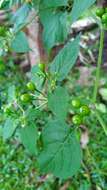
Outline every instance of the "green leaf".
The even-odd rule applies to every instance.
[[[40,18],[42,23],[44,27],[43,34],[43,38],[44,44],[47,50],[51,49],[52,47],[58,43],[63,43],[65,40],[67,38],[69,25],[67,21],[67,13],[65,12],[66,13],[60,12],[56,12],[49,10],[45,11],[40,11]]]
[[[68,1],[69,0],[53,0],[55,1],[49,0],[42,0],[42,2],[40,4],[40,9],[49,8],[55,8],[59,6],[66,6]]]
[[[54,113],[57,118],[61,119],[65,119],[67,114],[68,108],[68,103],[69,97],[66,89],[61,87],[57,87],[54,92],[54,93],[49,94],[48,99],[48,106],[50,110]]]
[[[31,123],[31,124],[28,125],[30,126],[26,126],[20,129],[20,135],[21,141],[22,143],[31,155],[36,155],[37,153],[37,143],[38,135],[37,130],[35,125]]]
[[[50,69],[51,72],[53,73],[57,73],[57,80],[61,81],[65,78],[66,78],[69,72],[74,65],[78,56],[79,50],[80,35],[78,35],[74,40],[68,43],[67,44],[59,53],[55,58],[51,64]]]
[[[16,98],[15,87],[16,86],[13,85],[9,86],[8,91],[8,103],[12,103]]]
[[[34,108],[29,108],[28,106],[28,108],[25,112],[25,114],[27,121],[31,122],[32,121],[33,121],[39,117],[40,117],[41,113],[41,111],[40,110],[33,107]]]
[[[86,10],[96,2],[96,0],[81,0],[83,1],[79,0],[75,0],[73,6],[71,14],[71,19],[72,23],[76,21]]]
[[[41,0],[32,0],[33,5],[33,9],[34,7],[36,11],[37,9],[37,12],[39,8],[41,3]]]
[[[7,119],[4,125],[3,130],[3,136],[4,140],[8,139],[12,136],[15,131],[15,130],[18,125],[19,121],[16,119],[14,119],[10,117],[8,118]]]
[[[49,121],[49,122],[45,128],[42,135],[43,139],[44,148],[42,152],[40,154],[38,158],[38,160],[40,167],[41,171],[43,174],[48,173],[53,173],[54,175],[63,179],[67,179],[67,178],[72,176],[75,175],[80,168],[81,162],[82,154],[79,142],[78,141],[74,132],[71,132],[71,130],[69,126],[65,123],[61,121],[55,120],[53,121]]]
[[[32,67],[31,72],[31,77],[32,81],[36,84],[38,90],[41,90],[42,88],[42,87],[44,80],[43,74],[38,66],[39,65],[36,65]]]
[[[107,101],[107,88],[100,88],[99,93],[101,96],[103,100]]]
[[[97,110],[103,113],[107,113],[107,108],[105,104],[101,103],[96,103],[95,106]]]
[[[18,32],[12,42],[11,45],[12,50],[17,53],[25,53],[29,51],[30,50],[26,35],[25,34],[24,32]]]
[[[30,5],[28,3],[23,5],[16,11],[17,12],[13,15],[12,20],[13,24],[14,22],[14,28],[13,28],[15,32],[19,31],[26,23],[26,21],[28,17],[29,13],[31,9]]]

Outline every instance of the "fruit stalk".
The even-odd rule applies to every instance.
[[[98,58],[97,66],[96,73],[96,78],[94,87],[93,96],[93,103],[95,103],[97,99],[98,88],[100,79],[100,73],[102,60],[102,56],[104,43],[104,31],[101,27],[100,41],[99,53]]]

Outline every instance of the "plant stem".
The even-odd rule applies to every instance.
[[[95,103],[96,102],[98,89],[100,77],[100,73],[102,60],[102,56],[104,43],[104,31],[105,30],[101,29],[100,37],[100,41],[99,52],[97,65],[96,74],[96,79],[94,87],[93,98],[93,103]]]
[[[37,100],[44,101],[48,99],[44,97],[45,98],[39,98],[34,94],[30,93],[30,95],[34,97],[34,100]]]
[[[22,112],[24,116],[25,111],[24,110],[18,102],[17,101],[15,102],[19,109],[22,111]]]
[[[46,97],[44,93],[37,89],[34,89],[40,94],[44,96],[42,97]]]

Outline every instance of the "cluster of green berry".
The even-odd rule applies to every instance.
[[[25,94],[22,94],[20,98],[23,103],[27,103],[31,101],[32,99],[32,98],[31,94],[27,93],[23,93]],[[28,90],[32,92],[36,91],[34,90],[38,91],[36,85],[31,81],[26,84],[28,85],[26,85]],[[45,70],[45,64],[40,64],[38,65],[40,69],[44,74]]]
[[[105,28],[107,28],[107,8],[98,8],[96,11],[96,15],[100,18],[102,23]]]
[[[25,93],[20,96],[20,101],[25,104],[29,103],[33,100],[32,99],[31,93]],[[8,115],[10,115],[15,112],[14,107],[12,104],[9,104],[5,106],[3,110],[4,110],[4,114],[5,113]],[[30,92],[34,92],[35,89],[36,91],[36,86],[35,85],[32,81],[27,83],[27,88]]]
[[[32,103],[32,102],[35,98],[35,91],[36,91],[41,94],[43,95],[43,93],[37,89],[37,88],[36,84],[32,81],[31,81],[27,83],[26,86],[26,92],[20,95],[20,98],[19,98],[18,98],[20,102],[20,103],[25,105],[31,103]],[[14,113],[15,111],[15,109],[13,105],[11,104],[6,105],[4,108],[3,106],[4,113],[7,113],[5,114],[10,115]],[[38,65],[41,71],[44,72],[45,70],[45,66],[44,64],[40,64]],[[4,69],[5,64],[4,66],[4,64],[0,64],[0,72],[2,71],[3,73]],[[19,95],[17,96],[19,97]]]
[[[72,119],[73,124],[77,125],[81,125],[83,122],[84,117],[89,116],[90,112],[90,110],[89,106],[85,105],[81,105],[81,103],[79,99],[73,99],[71,102],[72,107],[76,109],[78,113],[73,116]]]
[[[31,101],[32,97],[31,96],[29,93],[25,93],[23,94],[22,94],[20,98],[22,102],[26,103]],[[34,90],[35,92],[36,88],[35,84],[31,81],[32,82],[28,82],[27,85],[28,90],[33,92]]]

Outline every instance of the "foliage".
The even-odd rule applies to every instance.
[[[28,153],[28,150],[23,148],[23,147],[19,140],[18,132],[11,139],[11,141],[3,142],[3,140],[0,136],[0,147],[1,145],[0,152],[1,157],[0,164],[1,168],[0,173],[0,189],[10,190],[14,187],[17,190],[21,188],[26,190],[27,189],[35,189],[39,190],[40,188],[44,190],[48,188],[49,190],[58,188],[62,186],[65,181],[61,180],[57,183],[55,178],[49,174],[43,181],[43,177],[39,171],[37,164],[36,158],[35,156],[31,157]],[[106,141],[104,132],[101,129],[98,122],[95,117],[91,116],[91,118],[87,122],[86,127],[87,125],[90,132],[90,140],[87,148],[83,149],[84,160],[83,158],[83,163],[78,173],[78,175],[74,176],[70,182],[68,190],[74,190],[79,189],[81,184],[81,188],[86,188],[90,190],[89,186],[92,188],[103,187],[105,190],[107,185],[106,183],[107,163],[106,156],[107,158],[106,149]],[[72,96],[74,101],[74,97],[78,97],[84,105],[87,101],[83,98],[88,94],[88,100],[91,96],[91,92],[92,86],[82,86],[77,83],[79,76],[77,73],[80,70],[76,68],[71,73],[67,79],[66,87],[68,87],[70,96]],[[23,83],[23,88],[25,88],[25,84],[27,81],[26,77],[23,81],[23,75],[19,75],[19,70],[14,72],[13,65],[11,69],[7,66],[6,73],[8,72],[10,84],[7,81],[5,76],[4,82],[2,79],[1,86],[5,89],[2,93],[2,97],[4,97],[3,95],[8,93],[7,86],[10,86],[11,83],[17,83],[17,86],[21,84],[20,91]],[[47,117],[47,113],[42,114],[40,115],[36,110],[28,109],[26,115],[30,115],[29,117],[34,121],[36,115],[38,114],[36,122],[39,126],[43,125],[44,127],[44,122]],[[106,118],[107,110],[107,100],[105,100],[105,103],[98,103],[97,106],[105,122],[107,122],[107,116]],[[103,90],[107,88],[107,83],[106,72],[104,72],[102,78],[101,78],[104,82]],[[71,112],[74,108],[70,109],[70,113]],[[1,133],[1,127],[0,129],[0,135]],[[88,79],[90,82],[90,77]],[[71,123],[71,118],[69,122]],[[20,129],[25,129],[24,127]],[[106,93],[103,95],[106,96]],[[102,94],[99,96],[102,97]],[[23,122],[24,125],[24,119]],[[75,82],[75,87],[74,85]],[[72,92],[71,90],[72,87]],[[1,117],[1,112],[0,115]]]
[[[12,80],[12,83],[7,85],[7,94],[1,100],[1,116],[1,133],[4,140],[8,140],[11,136],[15,134],[20,142],[24,145],[29,155],[36,157],[39,169],[41,174],[46,174],[51,173],[62,180],[67,179],[77,174],[81,168],[82,160],[82,151],[80,145],[80,137],[81,135],[80,124],[89,125],[90,121],[94,122],[95,117],[99,121],[106,135],[107,135],[107,130],[104,122],[96,106],[96,102],[98,90],[98,85],[100,77],[99,73],[101,64],[104,35],[104,30],[101,30],[101,35],[96,81],[94,91],[94,98],[92,102],[91,97],[87,96],[80,97],[80,105],[79,109],[72,106],[70,103],[73,98],[73,92],[71,95],[67,86],[63,85],[64,81],[68,76],[71,70],[75,64],[79,53],[79,47],[81,35],[80,34],[74,39],[69,41],[49,65],[47,69],[43,66],[37,65],[32,68],[31,73],[31,79],[30,83],[34,83],[34,90],[28,88],[28,83],[23,84],[23,89],[21,89],[21,81],[18,81],[19,86],[15,85],[16,81]],[[35,8],[43,27],[43,39],[45,47],[49,56],[52,49],[55,45],[64,43],[67,39],[71,23],[73,23],[79,19],[83,12],[90,8],[95,2],[95,0],[83,0],[71,1],[64,0],[62,1],[52,1],[48,0],[36,1],[34,0],[29,2],[25,1],[12,2],[6,1],[1,4],[1,8],[7,9],[16,3],[22,4],[21,5],[14,15],[10,15],[10,22],[13,26],[9,28],[7,26],[1,27],[1,34],[0,39],[1,43],[0,48],[0,55],[5,58],[0,62],[1,66],[1,78],[4,77],[4,70],[3,61],[6,61],[5,57],[8,53],[12,54],[12,52],[21,53],[25,53],[31,50],[28,44],[27,37],[23,30],[23,29],[29,22],[29,14],[32,9]],[[80,123],[74,122],[74,117],[78,118],[75,116],[83,117]],[[88,189],[89,187],[88,183],[81,185],[81,188]],[[85,102],[81,101],[85,98]],[[3,89],[2,91],[2,97],[3,95]],[[90,114],[90,108],[92,109]]]

